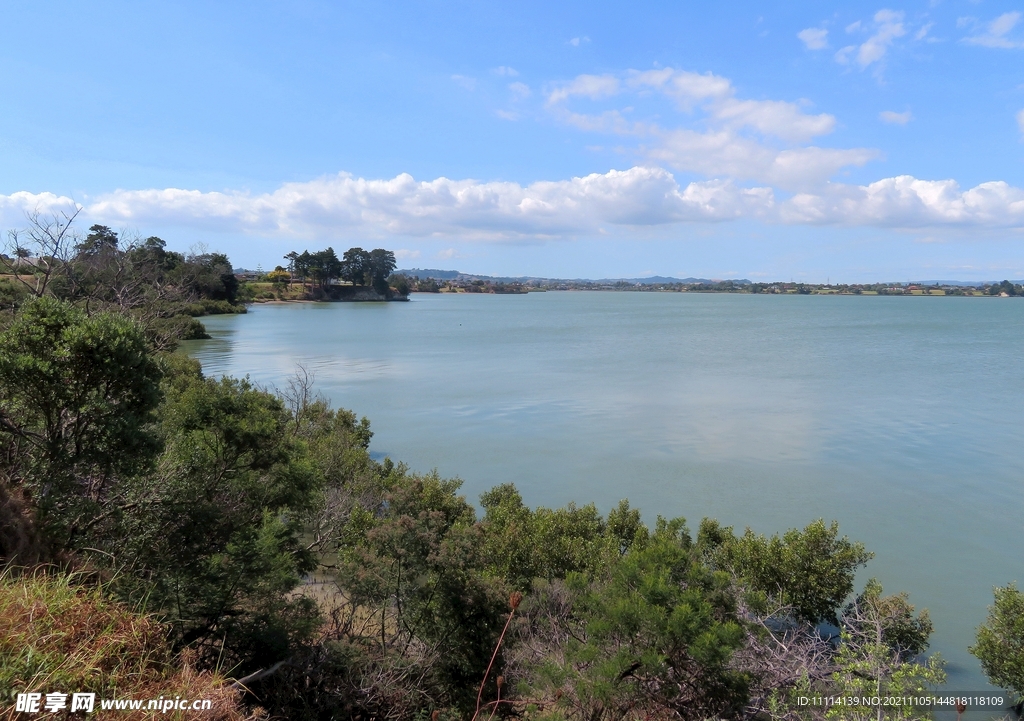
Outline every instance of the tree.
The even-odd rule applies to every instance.
[[[827,527],[822,519],[810,524],[802,531],[793,529],[780,536],[767,537],[758,535],[747,529],[743,536],[736,537],[730,528],[723,528],[714,521],[705,519],[700,528],[698,545],[712,565],[730,571],[743,580],[751,589],[792,607],[800,619],[812,623],[827,621],[834,624],[838,622],[837,613],[852,591],[856,571],[873,556],[863,545],[838,536],[838,524],[834,522]]]
[[[357,246],[346,251],[343,255],[342,263],[340,273],[341,278],[355,285],[363,285],[368,271],[370,267],[370,253]]]
[[[376,249],[370,252],[366,271],[371,280],[371,284],[378,293],[386,294],[388,290],[387,279],[395,269],[397,265],[394,253],[390,251],[382,249]]]
[[[994,603],[989,608],[987,619],[978,630],[975,644],[968,650],[979,659],[986,675],[993,684],[1014,692],[1020,700],[1024,699],[1024,593],[1018,590],[1015,583],[994,589]]]
[[[84,257],[99,256],[117,250],[119,245],[119,238],[117,233],[106,226],[95,224],[89,228],[89,233],[83,241],[76,246],[76,250]]]
[[[281,266],[277,266],[275,269],[266,274],[266,280],[273,283],[283,285],[287,284],[290,280],[291,274]]]
[[[661,520],[645,544],[632,549],[598,575],[570,574],[566,581],[537,586],[527,599],[517,635],[530,659],[518,654],[513,672],[524,677],[524,686],[530,697],[554,706],[559,718],[589,720],[668,717],[689,720],[737,716],[747,700],[748,674],[731,667],[732,655],[744,645],[745,637],[727,574],[710,570],[700,562],[682,519]]]
[[[204,378],[193,360],[176,357],[169,359],[159,430],[165,449],[154,472],[135,480],[117,523],[99,531],[91,542],[114,564],[134,571],[117,579],[119,593],[135,602],[142,599],[171,626],[175,645],[194,647],[206,663],[222,662],[248,672],[285,659],[314,629],[317,615],[311,599],[287,596],[315,566],[313,552],[300,540],[305,524],[320,498],[320,480],[306,457],[305,444],[290,432],[291,416],[280,399],[241,380]]]
[[[17,259],[34,256],[38,259],[30,280],[22,279],[20,263],[13,263],[0,254],[0,267],[10,274],[32,295],[40,297],[47,293],[50,282],[61,271],[66,271],[74,254],[74,245],[78,238],[74,223],[82,208],[76,206],[73,211],[59,211],[47,216],[37,211],[28,215],[29,226],[25,231],[12,230],[8,232],[9,247]]]
[[[0,337],[0,437],[5,447],[1,482],[26,486],[32,493],[46,535],[55,548],[75,549],[82,535],[108,511],[124,479],[150,468],[160,445],[150,425],[160,397],[160,368],[151,356],[143,330],[129,318],[107,312],[89,316],[65,302],[44,296],[25,305]]]

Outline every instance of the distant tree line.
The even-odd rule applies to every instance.
[[[329,247],[324,250],[312,253],[304,250],[301,254],[293,251],[284,256],[288,263],[287,270],[291,275],[304,283],[308,281],[324,290],[335,281],[340,280],[359,286],[370,286],[380,293],[385,294],[388,288],[388,278],[397,266],[394,252],[384,249],[364,250],[358,247],[349,248],[339,260],[333,248]]]

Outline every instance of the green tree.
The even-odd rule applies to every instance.
[[[42,526],[55,549],[74,549],[85,533],[109,511],[125,479],[150,469],[160,445],[151,425],[160,396],[161,369],[150,354],[143,330],[129,318],[107,312],[89,316],[65,302],[44,296],[27,303],[0,337],[0,434],[5,444],[3,471],[7,484],[24,485],[33,495]]]
[[[370,253],[357,246],[346,251],[343,256],[340,273],[341,278],[355,285],[363,285],[370,268]]]
[[[828,526],[820,518],[802,530],[793,529],[780,536],[764,537],[747,529],[743,536],[736,537],[730,528],[722,528],[714,520],[705,519],[700,528],[697,545],[712,564],[735,574],[751,589],[790,607],[799,619],[811,623],[825,622],[838,623],[837,613],[853,590],[855,572],[873,556],[862,544],[838,535],[838,524],[834,522]]]
[[[397,266],[395,256],[393,252],[383,249],[375,249],[370,252],[367,267],[367,273],[371,280],[371,284],[378,293],[387,294],[388,288],[387,280]]]
[[[290,431],[292,418],[279,397],[252,387],[246,380],[203,378],[196,362],[176,357],[169,364],[159,428],[165,448],[156,471],[137,480],[124,506],[121,519],[92,541],[118,566],[134,570],[118,582],[123,595],[142,598],[174,628],[176,644],[194,646],[210,663],[219,658],[246,671],[282,660],[313,630],[317,616],[312,600],[287,596],[316,565],[315,555],[302,540],[305,525],[320,499],[320,480],[306,457],[306,445]]]
[[[1018,590],[1015,583],[1007,586],[994,588],[994,603],[989,608],[987,619],[978,629],[975,644],[968,650],[979,659],[986,675],[993,684],[1016,693],[1018,700],[1024,699],[1024,593]]]
[[[839,696],[882,697],[910,697],[919,698],[931,695],[945,680],[944,664],[938,654],[919,663],[918,657],[926,650],[932,627],[926,610],[916,615],[905,594],[883,597],[881,585],[872,579],[861,593],[843,612],[841,642],[834,660],[837,669],[832,675],[826,694]],[[825,718],[840,721],[870,721],[879,719],[918,720],[931,711],[931,707],[909,704],[889,707],[837,706],[829,709]]]
[[[730,668],[732,655],[744,645],[744,628],[737,615],[728,574],[708,570],[698,559],[682,519],[661,520],[643,547],[633,548],[608,569],[607,579],[571,573],[567,581],[569,594],[540,592],[533,601],[528,597],[527,619],[548,596],[556,607],[571,608],[547,635],[557,646],[559,637],[566,641],[526,674],[525,692],[551,701],[563,718],[592,720],[668,716],[689,720],[735,716],[744,707],[749,681],[748,675]]]
[[[484,561],[480,552],[482,531],[472,507],[457,492],[462,481],[442,479],[435,474],[420,476],[406,474],[402,468],[384,464],[382,481],[387,490],[377,508],[363,509],[352,517],[353,541],[339,548],[338,584],[351,605],[347,617],[368,619],[357,635],[363,647],[373,651],[367,660],[378,670],[376,674],[397,679],[401,688],[389,688],[394,703],[413,704],[403,712],[392,710],[396,717],[409,717],[412,710],[449,705],[472,711],[478,686],[503,624],[507,598],[501,587],[483,574]]]

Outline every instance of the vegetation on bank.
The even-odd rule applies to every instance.
[[[272,301],[406,300],[411,288],[403,276],[391,275],[396,266],[394,252],[382,249],[367,251],[357,247],[351,248],[339,259],[332,247],[322,251],[297,253],[293,251],[285,256],[289,267],[278,266],[268,273],[244,273],[246,290],[255,302]]]
[[[31,215],[28,229],[10,232],[7,252],[0,254],[0,312],[9,318],[28,298],[51,297],[62,299],[92,312],[107,310],[132,318],[142,326],[150,343],[159,350],[171,350],[179,340],[208,337],[198,317],[211,314],[245,312],[245,294],[234,274],[227,256],[198,248],[187,255],[167,250],[165,241],[157,237],[122,236],[104,225],[93,225],[83,238],[74,226],[75,214],[47,216]]]
[[[605,281],[539,279],[499,279],[460,274],[453,278],[433,278],[399,273],[413,292],[434,292],[519,294],[538,291],[575,290],[632,292],[677,292],[755,294],[810,295],[965,296],[1024,296],[1024,286],[1006,281],[971,286],[940,284],[923,285],[910,283],[904,284],[879,283],[871,284],[815,284],[790,282],[752,283],[748,281],[667,281],[663,280]]]
[[[876,717],[877,708],[800,706],[798,696],[926,695],[944,681],[941,659],[926,655],[932,624],[903,594],[887,595],[874,580],[857,590],[853,580],[872,554],[823,520],[772,537],[737,531],[705,518],[693,531],[683,519],[660,518],[650,527],[625,500],[604,515],[593,505],[531,509],[513,485],[496,486],[480,498],[481,513],[459,493],[461,482],[370,457],[370,423],[327,403],[302,369],[281,389],[260,388],[243,379],[206,377],[196,361],[171,353],[149,326],[146,302],[124,307],[108,300],[111,275],[98,271],[94,292],[77,296],[47,290],[19,295],[0,318],[0,556],[10,569],[0,583],[0,616],[15,619],[13,644],[0,662],[0,698],[7,709],[18,691],[62,691],[46,684],[86,684],[108,694],[141,697],[159,689],[223,699],[224,718],[260,707],[276,719],[446,719],[523,718],[571,721],[614,719],[811,719]],[[975,650],[994,679],[1018,692],[1020,597],[1002,594]],[[88,680],[60,664],[60,654],[95,660]],[[928,708],[886,708],[887,718],[919,718]],[[227,677],[241,680],[246,696],[236,698]],[[34,608],[48,613],[37,626]]]

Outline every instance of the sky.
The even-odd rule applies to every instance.
[[[823,282],[1024,278],[1024,6],[1004,0],[940,0],[892,3],[466,2],[25,2],[7,0],[0,7],[0,230],[25,227],[28,215],[79,211],[78,227],[101,223],[131,235],[162,236],[173,250],[204,248],[228,253],[236,266],[271,269],[291,250],[381,246],[396,251],[400,267],[456,269],[479,274],[581,278],[668,276]]]

